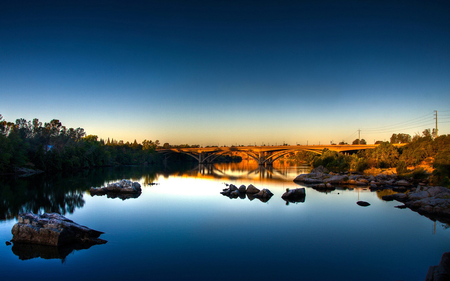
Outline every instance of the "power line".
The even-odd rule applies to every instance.
[[[395,127],[407,125],[409,125],[405,123],[415,123],[423,121],[430,118],[430,117],[434,117],[434,114],[429,114],[431,113],[418,117],[405,121],[390,125],[377,127],[369,128],[364,129],[364,131],[372,131],[387,129],[391,127]]]
[[[422,121],[419,123],[413,123],[405,125],[400,127],[400,126],[382,129],[378,130],[374,130],[366,132],[368,130],[363,130],[364,132],[369,133],[375,134],[376,133],[380,133],[396,131],[409,130],[409,129],[418,128],[425,126],[433,126],[434,124],[433,120],[430,120],[426,121]]]

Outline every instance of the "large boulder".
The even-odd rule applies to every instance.
[[[98,244],[104,244],[106,241],[97,237],[104,233],[78,224],[57,213],[46,213],[41,215],[29,213],[19,214],[18,222],[13,227],[11,231],[13,235],[12,242],[41,244],[42,245],[60,246],[75,243]]]

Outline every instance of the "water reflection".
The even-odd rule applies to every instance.
[[[75,178],[63,178],[58,176],[49,178],[42,174],[26,178],[11,178],[3,179],[0,185],[0,196],[2,199],[0,202],[0,220],[8,220],[17,217],[18,213],[31,212],[35,213],[44,212],[56,212],[62,214],[73,213],[76,208],[84,207],[85,202],[82,195],[85,190],[84,184],[80,184]]]
[[[68,255],[75,251],[83,250],[84,249],[88,249],[94,245],[90,244],[83,243],[73,244],[65,246],[53,246],[33,244],[18,243],[14,243],[12,247],[12,252],[22,260],[27,260],[36,258],[49,259],[61,259],[61,262],[64,263]]]
[[[85,203],[83,195],[91,187],[102,186],[108,183],[123,179],[131,179],[139,182],[143,177],[146,185],[150,185],[156,180],[157,176],[155,168],[147,167],[128,167],[102,168],[89,170],[85,170],[69,173],[62,173],[50,175],[40,174],[24,178],[12,177],[3,177],[0,181],[0,220],[8,220],[17,218],[18,214],[28,212],[36,213],[53,212],[64,215],[68,213],[71,214],[78,208],[82,208]]]
[[[233,181],[245,179],[256,180],[260,181],[281,182],[291,181],[296,176],[303,173],[310,173],[310,167],[306,165],[302,166],[267,166],[267,167],[258,165],[258,164],[246,161],[243,161],[239,163],[227,163],[205,164],[198,165],[198,166],[191,170],[189,175],[208,179],[222,179],[228,181]]]

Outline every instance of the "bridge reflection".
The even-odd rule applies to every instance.
[[[250,163],[246,161],[238,163],[228,163],[200,164],[190,171],[189,172],[191,176],[193,176],[208,179],[221,179],[230,181],[243,180],[273,181],[286,182],[291,182],[298,174],[309,173],[310,169],[309,165],[299,166],[269,166],[265,167],[257,164],[258,163]]]

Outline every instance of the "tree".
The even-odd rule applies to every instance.
[[[423,137],[429,139],[431,139],[432,138],[432,134],[430,129],[425,129],[422,133]]]
[[[396,147],[388,142],[384,142],[374,149],[370,149],[365,151],[365,156],[370,166],[376,166],[379,168],[385,168],[394,167],[398,164],[399,153]]]
[[[366,139],[360,139],[362,140],[356,139],[352,142],[352,145],[356,145],[360,144],[365,145],[367,144],[365,140]]]
[[[405,143],[410,143],[412,140],[411,136],[408,134],[401,133],[397,134],[393,134],[390,139],[390,143],[392,144]]]
[[[97,142],[98,138],[98,136],[96,135],[90,135],[92,134],[86,136],[82,139],[85,141],[88,142]]]

